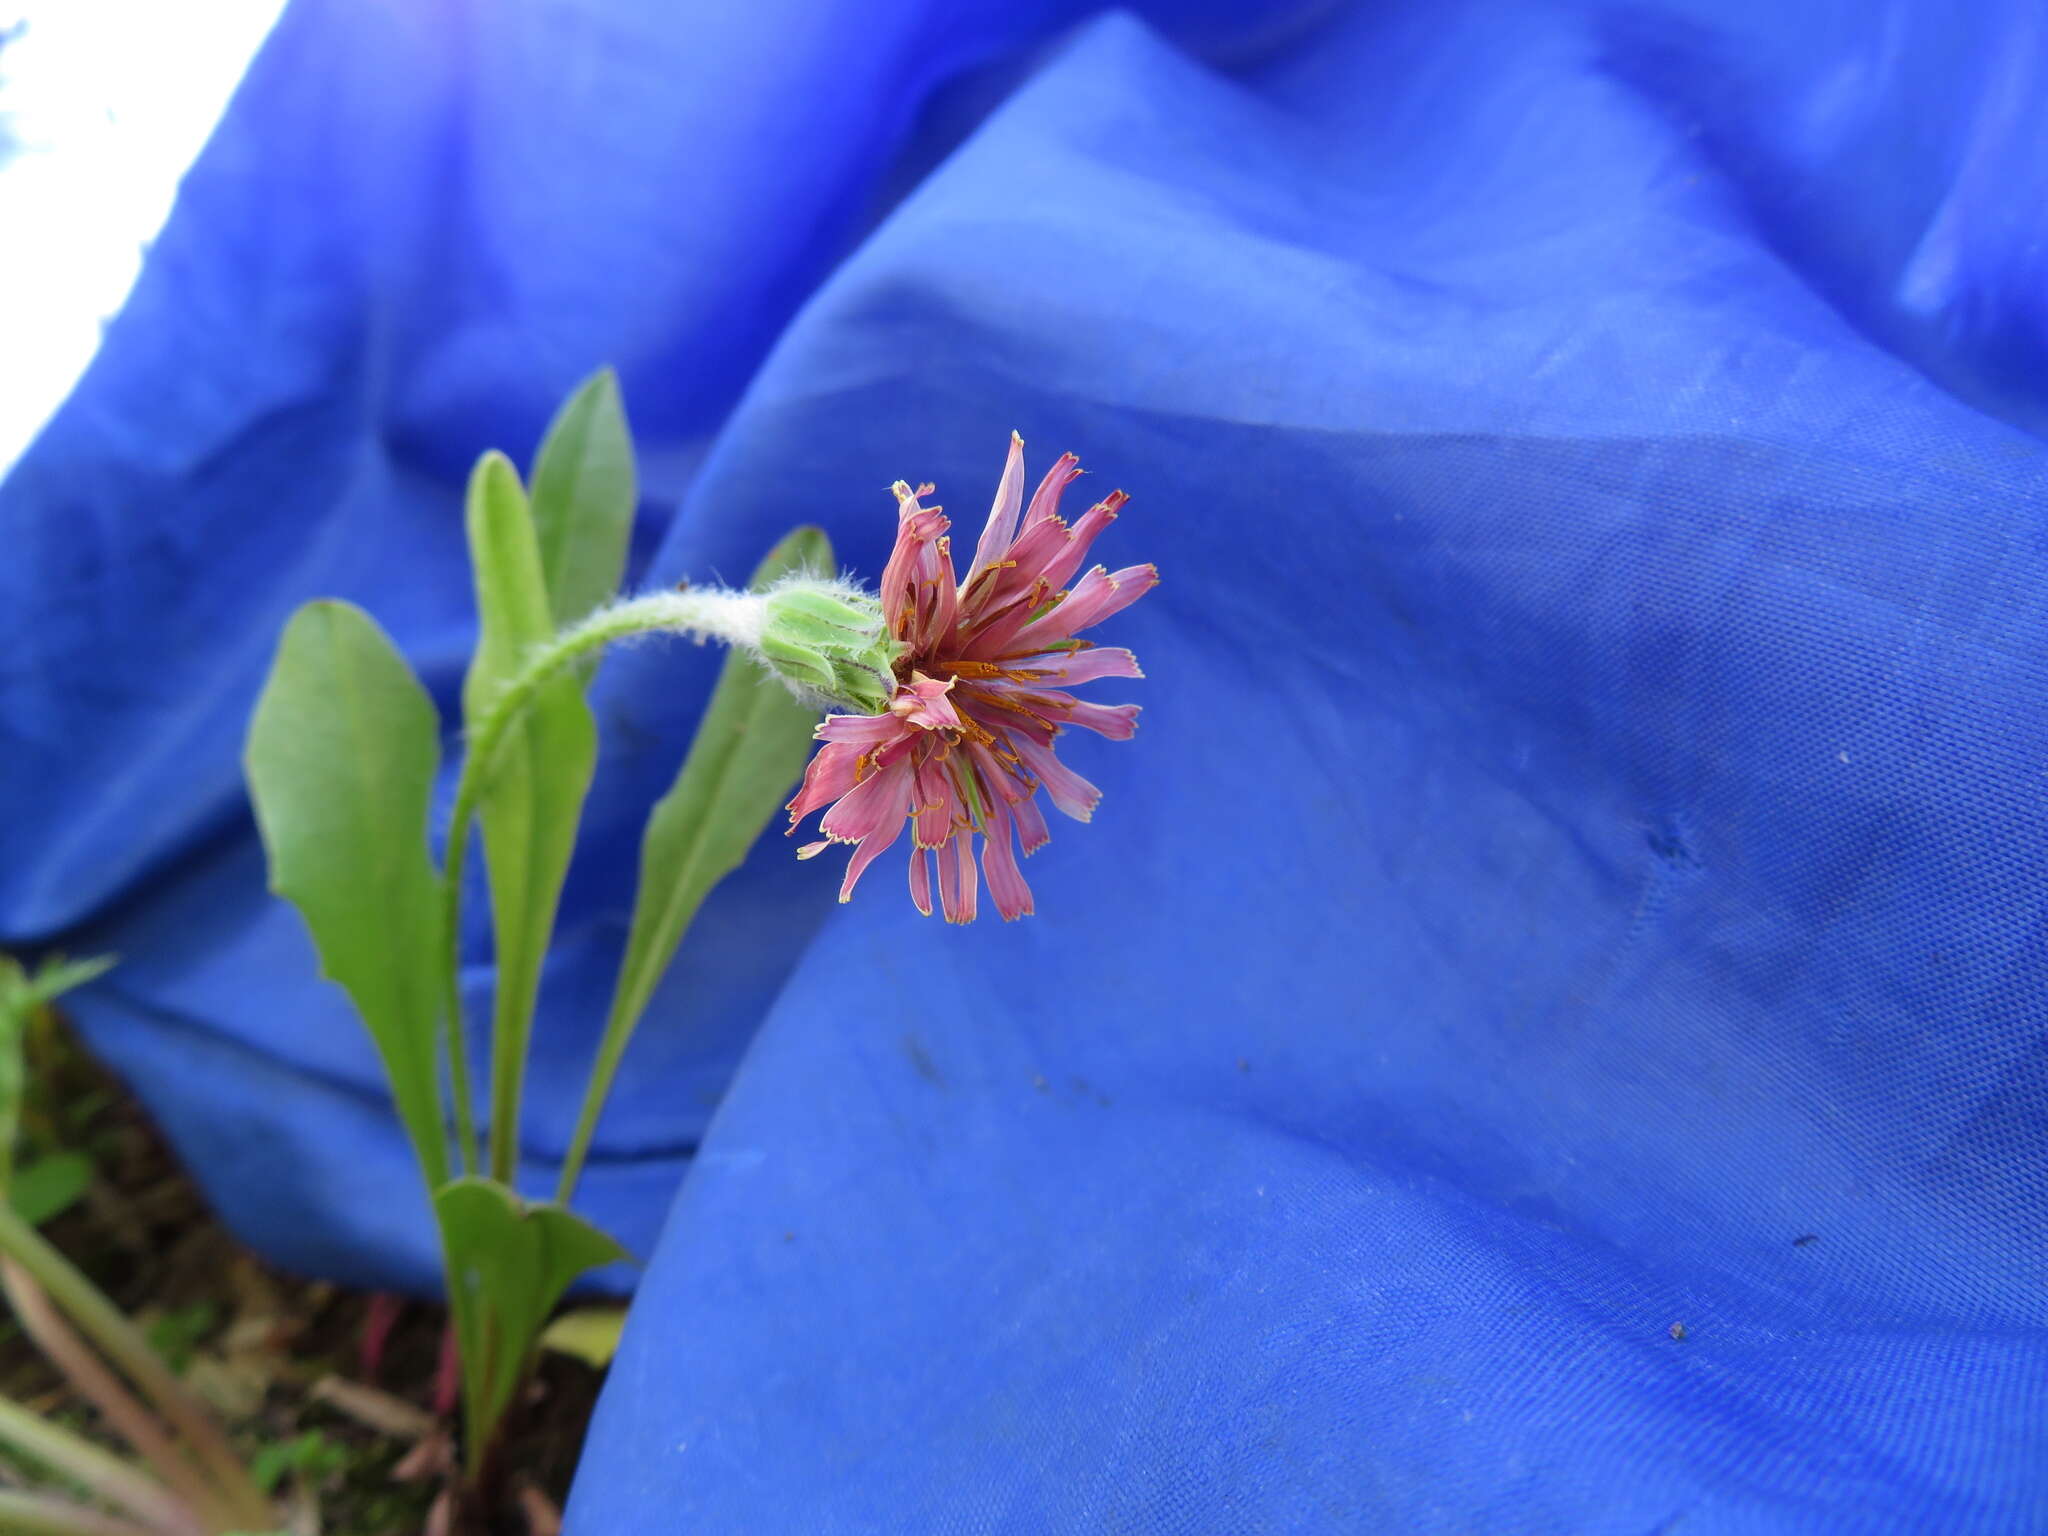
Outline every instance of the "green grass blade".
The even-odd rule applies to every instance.
[[[117,963],[112,955],[72,962],[60,956],[47,957],[34,973],[28,973],[14,957],[0,953],[0,1199],[10,1190],[26,1077],[25,1065],[29,1028],[37,1012],[59,996],[98,977]]]
[[[0,953],[0,1198],[5,1198],[10,1188],[26,1078],[25,1054],[27,1029],[33,1009],[29,999],[27,977],[15,958]]]
[[[73,961],[57,956],[48,957],[26,981],[26,1000],[31,1008],[47,1005],[63,994],[86,984],[112,968],[117,962],[117,957],[109,955]]]

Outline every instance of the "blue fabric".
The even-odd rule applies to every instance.
[[[570,1532],[2024,1532],[2048,1529],[2048,676],[2048,400],[2042,16],[2031,4],[1759,3],[1079,8],[773,0],[676,16],[618,3],[362,7],[296,4],[201,164],[95,370],[4,488],[0,934],[124,953],[79,1011],[171,1128],[232,1222],[282,1260],[351,1279],[426,1279],[429,1235],[361,1039],[262,878],[235,772],[240,729],[283,614],[319,592],[363,600],[403,639],[448,706],[469,635],[457,488],[481,446],[527,444],[574,377],[615,359],[649,459],[638,572],[735,574],[801,516],[872,574],[891,531],[888,479],[929,477],[971,526],[1014,424],[1040,463],[1065,446],[1135,497],[1104,556],[1160,563],[1166,585],[1115,624],[1148,667],[1138,740],[1072,749],[1106,803],[1027,866],[1040,916],[956,932],[913,915],[893,855],[842,910],[830,875],[767,846],[710,904],[631,1058],[587,1204],[651,1259],[570,1507]],[[710,658],[652,649],[615,658],[598,682],[606,754],[546,996],[532,1157],[557,1152],[621,932],[635,830],[702,701]]]

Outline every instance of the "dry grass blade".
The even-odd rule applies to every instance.
[[[395,1439],[420,1441],[436,1433],[442,1427],[436,1418],[413,1404],[388,1392],[335,1375],[327,1375],[316,1380],[309,1390],[309,1396],[382,1435]]]

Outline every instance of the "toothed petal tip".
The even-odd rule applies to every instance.
[[[949,520],[929,502],[933,486],[897,480],[890,487],[900,507],[896,543],[880,584],[889,665],[874,676],[885,695],[816,728],[825,743],[790,810],[792,832],[803,816],[822,809],[821,838],[796,850],[805,860],[840,842],[854,847],[839,897],[847,901],[862,872],[910,826],[910,898],[926,916],[941,908],[950,926],[974,921],[979,885],[1005,922],[1035,914],[1032,896],[1016,865],[1051,842],[1043,806],[1048,803],[1075,821],[1090,822],[1101,792],[1060,760],[1053,749],[1077,726],[1120,741],[1136,729],[1136,706],[1095,704],[1063,690],[1078,683],[1146,675],[1128,650],[1096,647],[1077,632],[1113,616],[1158,583],[1157,567],[1148,564],[1074,574],[1130,496],[1114,488],[1071,522],[1059,514],[1061,492],[1082,472],[1077,454],[1061,454],[1025,504],[1022,431],[1011,429],[1003,475],[971,563],[955,568]]]

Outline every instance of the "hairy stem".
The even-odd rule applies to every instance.
[[[759,638],[763,600],[758,595],[705,590],[655,593],[602,608],[533,651],[485,709],[472,734],[458,778],[444,861],[442,934],[447,956],[450,1075],[465,1173],[475,1171],[476,1153],[460,995],[460,905],[469,834],[509,730],[545,683],[616,641],[651,633],[674,633],[750,646]],[[492,1177],[511,1185],[519,1140],[517,1124],[498,1124],[492,1123]]]

